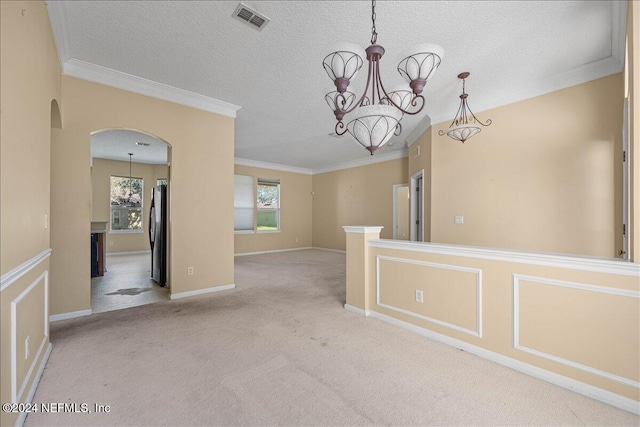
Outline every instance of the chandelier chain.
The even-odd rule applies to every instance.
[[[372,31],[371,44],[376,44],[377,40],[377,34],[375,22],[376,18],[376,14],[375,10],[376,4],[376,0],[372,0]]]

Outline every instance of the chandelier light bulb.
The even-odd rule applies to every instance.
[[[467,140],[474,136],[482,130],[479,126],[467,125],[462,125],[454,127],[448,129],[446,133],[449,137],[455,140],[459,141],[463,143]]]
[[[406,110],[410,108],[413,97],[413,92],[409,87],[397,85],[390,90],[387,94],[387,97],[383,98],[382,102],[388,105],[393,103],[398,106],[402,110]]]
[[[355,78],[358,72],[364,63],[365,51],[359,46],[352,43],[341,43],[335,47],[335,51],[324,58],[323,65],[329,77],[333,80],[338,92],[342,93],[346,90],[351,80]]]
[[[414,93],[419,94],[421,93],[427,81],[434,75],[444,56],[444,50],[439,45],[433,44],[423,44],[415,48],[409,53],[402,54],[398,67],[398,71],[407,83],[409,83]]]
[[[402,112],[393,106],[383,105],[373,105],[369,106],[364,106],[356,110],[354,119],[348,123],[347,128],[350,134],[366,149],[373,155],[376,150],[386,144],[393,135],[402,116]]]
[[[352,92],[348,91],[341,93],[337,91],[333,91],[325,94],[325,99],[327,103],[336,116],[344,117],[343,111],[349,109],[354,103],[356,99],[356,95]]]

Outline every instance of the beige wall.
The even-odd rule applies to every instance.
[[[235,174],[253,176],[255,181],[259,178],[280,179],[280,231],[263,233],[257,232],[246,234],[235,234],[235,254],[308,247],[312,246],[312,176],[308,175],[239,165],[235,165]]]
[[[409,200],[410,192],[408,186],[397,187],[396,199],[397,207],[397,226],[396,239],[401,240],[410,240],[410,205]]]
[[[44,228],[45,216],[49,214],[49,159],[51,131],[51,100],[60,100],[60,73],[55,46],[53,42],[46,6],[42,3],[22,2],[2,2],[2,36],[1,69],[2,95],[0,99],[2,107],[2,136],[1,181],[2,203],[1,207],[2,255],[0,262],[0,269],[3,274],[49,246],[49,230]]]
[[[621,248],[622,189],[621,146],[623,83],[622,73],[479,113],[481,118],[491,118],[494,124],[464,144],[437,135],[438,130],[447,128],[449,122],[437,124],[428,130],[432,136],[431,165],[431,241],[436,242],[502,248],[611,257]],[[455,215],[464,216],[464,225],[454,224]]]
[[[157,165],[132,162],[132,177],[143,178],[143,223],[141,233],[107,233],[107,253],[112,253],[150,250],[148,234],[148,221],[151,202],[151,192],[158,178],[167,178],[168,169],[167,165]],[[91,221],[110,221],[110,176],[129,176],[129,162],[94,158],[91,170],[92,190],[92,214]],[[108,224],[107,230],[111,229]]]
[[[423,172],[423,185],[422,192],[424,200],[424,208],[422,221],[424,225],[423,232],[423,241],[431,241],[431,224],[432,210],[431,206],[432,184],[432,171],[431,167],[432,147],[432,133],[430,127],[409,147],[408,154],[408,173],[407,182],[410,183],[413,175],[421,171]],[[412,194],[411,197],[416,197]]]
[[[50,247],[49,225],[50,169],[49,153],[52,141],[58,133],[51,130],[51,104],[54,99],[61,103],[60,69],[45,2],[2,2],[0,4],[0,186],[0,269],[2,276],[2,289],[0,299],[0,402],[11,402],[11,361],[14,356],[17,362],[16,377],[19,386],[26,386],[18,401],[25,402],[34,379],[49,347],[47,315],[48,301],[45,297],[50,260],[45,257],[28,271],[18,267],[34,259]],[[0,425],[14,425],[18,415],[1,411]],[[25,358],[25,339],[30,336],[31,348],[29,357]],[[12,349],[11,336],[15,327],[17,347]],[[11,281],[11,273],[24,272],[23,276]],[[12,317],[12,302],[15,307],[15,323]],[[35,367],[28,376],[30,366]]]
[[[63,75],[63,92],[65,99],[65,117],[60,148],[52,153],[55,184],[66,191],[52,199],[52,209],[56,209],[65,223],[52,223],[53,249],[59,256],[52,259],[51,302],[53,314],[84,310],[90,308],[89,231],[91,217],[90,134],[95,131],[116,128],[139,130],[155,136],[171,145],[171,185],[170,208],[171,214],[170,279],[172,294],[231,284],[234,280],[233,263],[233,179],[234,119]],[[194,267],[194,275],[187,275],[188,266]]]
[[[382,237],[391,239],[393,235],[393,185],[407,183],[407,159],[403,158],[364,166],[320,174],[313,176],[313,246],[323,248],[339,250],[345,250],[346,245],[344,232],[341,226],[350,225],[381,225],[385,227],[382,231]]]

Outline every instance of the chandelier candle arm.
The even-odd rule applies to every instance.
[[[363,94],[356,102],[342,108],[338,98],[343,97],[342,93],[338,92],[335,96],[335,106],[334,113],[338,122],[336,126],[336,132],[338,135],[342,135],[347,132],[346,128],[342,133],[338,133],[338,127],[343,130],[345,126],[341,123],[344,116],[359,107],[370,105],[375,101],[373,86],[370,82],[375,81],[376,75],[376,67],[377,61],[384,53],[382,46],[377,45],[373,45],[366,49],[366,53],[369,64],[368,69],[367,80]],[[367,90],[371,84],[372,88],[371,99],[367,98]]]

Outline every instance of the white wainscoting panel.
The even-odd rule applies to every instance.
[[[48,286],[48,270],[39,275],[18,297],[11,301],[11,393],[12,403],[20,403],[20,400],[33,373],[36,365],[43,351],[48,340],[49,333],[48,312],[49,291]],[[20,302],[31,292],[38,287],[39,284],[43,284],[44,300],[44,311],[43,338],[33,359],[32,363],[25,377],[20,384],[18,384],[17,371],[17,358],[18,354],[17,335],[17,312]]]
[[[517,274],[512,274],[513,300],[513,347],[518,350],[528,353],[587,372],[639,389],[640,385],[638,381],[627,378],[570,360],[532,348],[520,344],[520,281],[524,281],[554,286],[621,296],[640,299],[640,292],[623,289],[605,287],[538,277],[529,276]]]
[[[386,256],[376,255],[376,301],[378,306],[410,316],[419,319],[427,321],[481,338],[482,336],[482,270],[478,268],[465,267],[454,265],[429,262]],[[380,279],[380,261],[382,260],[417,265],[428,267],[474,273],[476,277],[476,330],[467,329],[442,320],[422,315],[405,309],[381,302],[380,295],[381,284]]]

